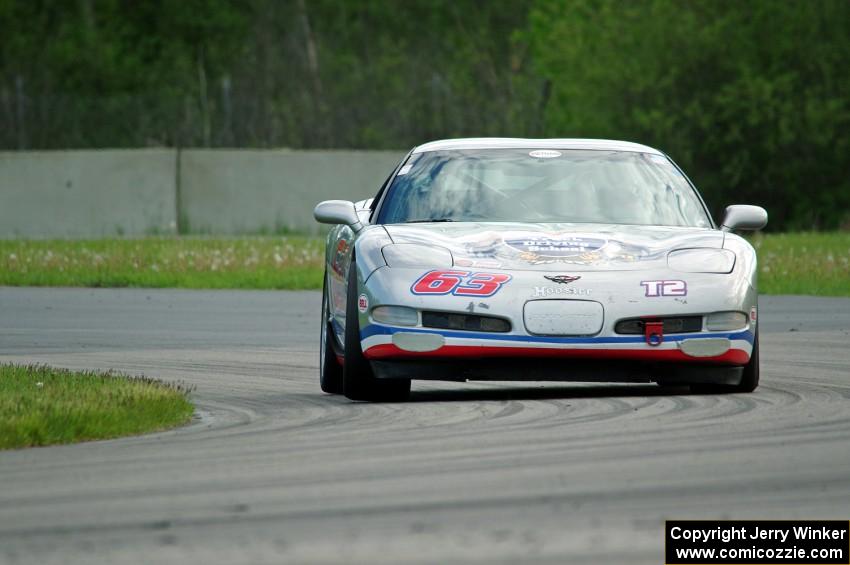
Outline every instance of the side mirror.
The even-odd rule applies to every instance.
[[[327,200],[319,203],[314,210],[314,217],[319,223],[334,224],[342,224],[350,226],[356,231],[360,230],[361,223],[353,202],[341,200]]]
[[[749,205],[733,205],[726,208],[724,218],[720,228],[724,231],[741,230],[756,230],[761,229],[767,225],[768,217],[766,210],[762,207]]]

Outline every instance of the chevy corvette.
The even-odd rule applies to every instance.
[[[401,400],[409,395],[411,379],[468,380],[552,380],[659,383],[715,392],[751,392],[759,383],[757,274],[755,249],[732,231],[761,229],[768,222],[765,209],[746,205],[729,206],[718,227],[694,185],[666,154],[645,145],[611,140],[482,138],[435,141],[413,148],[398,164],[373,198],[355,202],[332,200],[319,203],[313,212],[317,221],[333,225],[327,237],[320,340],[320,384],[323,391],[362,400]]]

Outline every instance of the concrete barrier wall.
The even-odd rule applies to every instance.
[[[312,211],[317,202],[327,199],[357,200],[372,197],[403,155],[399,152],[371,151],[287,151],[253,150],[183,150],[180,159],[180,193],[181,227],[191,232],[233,234],[261,231],[273,233],[285,230],[317,231],[319,226],[312,217]]]
[[[355,200],[373,196],[385,178],[403,155],[401,151],[188,150],[153,149],[123,150],[23,152],[0,152],[0,237],[90,237],[162,234],[187,233],[232,234],[290,230],[315,232],[320,228],[312,218],[312,209],[318,201],[331,198]]]
[[[0,152],[0,237],[95,237],[119,235],[139,235],[155,233],[176,233],[176,151],[161,149],[25,152]]]

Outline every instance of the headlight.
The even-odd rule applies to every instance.
[[[400,306],[377,306],[372,311],[372,317],[375,321],[392,325],[411,326],[416,326],[418,323],[418,311],[412,308]]]
[[[699,273],[730,273],[733,269],[736,258],[732,251],[724,249],[698,248],[671,251],[668,255],[667,260],[669,268],[677,271]]]
[[[718,312],[706,315],[706,329],[710,331],[728,331],[742,329],[748,327],[748,318],[746,314],[742,312]]]
[[[392,244],[383,247],[382,251],[385,261],[389,267],[439,267],[450,268],[454,265],[451,253],[447,248],[422,245],[418,244]]]

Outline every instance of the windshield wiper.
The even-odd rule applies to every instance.
[[[448,218],[433,218],[431,219],[417,219],[405,221],[404,223],[427,223],[448,222],[452,222],[455,220]]]

